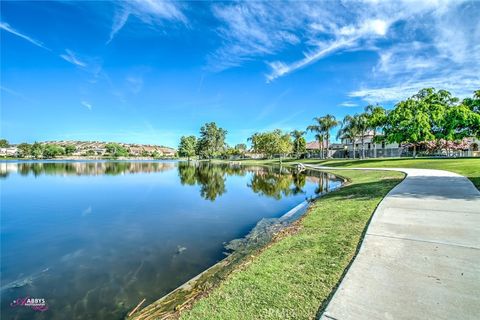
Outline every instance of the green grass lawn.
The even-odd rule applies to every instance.
[[[410,168],[433,169],[445,170],[457,173],[467,177],[473,182],[478,189],[480,189],[480,158],[466,158],[462,159],[382,159],[360,160],[331,160],[323,161],[322,164],[329,166],[353,167],[392,168]]]
[[[348,160],[341,159],[323,160],[315,159],[299,160],[290,159],[283,162],[286,164],[293,162],[301,162],[314,164],[318,164],[335,167],[349,167],[396,168],[409,168],[432,169],[436,169],[445,170],[457,173],[467,177],[473,182],[478,189],[480,189],[480,158],[459,158],[455,159],[429,158],[419,158],[415,159],[409,158],[400,158],[386,159]],[[263,160],[259,161],[255,160],[246,160],[245,163],[265,163],[278,164],[279,160]]]
[[[205,297],[194,303],[192,309],[185,311],[180,315],[182,319],[313,319],[321,306],[325,305],[332,291],[338,284],[345,270],[354,257],[364,231],[373,212],[380,201],[403,177],[403,173],[375,171],[364,172],[348,171],[331,172],[348,178],[351,182],[342,189],[326,195],[315,202],[307,214],[286,232],[259,254],[251,257]]]

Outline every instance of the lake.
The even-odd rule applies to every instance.
[[[307,199],[339,187],[342,181],[329,174],[310,171],[295,173],[285,168],[162,161],[69,161],[23,162],[8,161],[0,163],[1,205],[1,319],[121,319],[143,298],[147,298],[146,304],[154,301],[225,257],[228,252],[225,246],[232,240],[244,237],[263,219],[278,218]],[[44,299],[48,310],[43,311],[18,304],[18,299],[26,297]]]

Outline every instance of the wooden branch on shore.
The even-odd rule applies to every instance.
[[[146,300],[145,298],[128,314],[128,317],[131,317],[139,308]]]

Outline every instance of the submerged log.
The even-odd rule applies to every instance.
[[[135,313],[146,300],[145,298],[127,315],[130,317]]]

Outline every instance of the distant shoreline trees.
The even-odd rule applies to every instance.
[[[197,156],[202,159],[210,159],[224,155],[228,152],[232,152],[232,148],[228,148],[225,142],[225,139],[228,131],[218,126],[214,121],[203,125],[200,129],[199,137],[198,139],[194,136],[181,136],[180,143],[178,149],[178,155],[182,157],[186,157],[190,160],[191,157]]]
[[[252,150],[258,153],[263,154],[270,158],[275,156],[279,156],[279,158],[285,157],[292,152],[293,146],[290,134],[278,129],[272,131],[261,133],[256,133],[252,135],[249,139],[252,145]]]
[[[416,94],[409,98],[396,104],[394,109],[387,112],[387,117],[384,130],[386,140],[390,142],[407,143],[413,147],[413,154],[416,155],[416,150],[419,145],[431,141],[447,140],[448,141],[457,141],[470,136],[480,137],[480,114],[478,109],[478,105],[480,101],[480,90],[475,91],[473,99],[468,98],[459,103],[459,99],[451,95],[451,93],[445,90],[436,90],[433,88],[427,88],[421,90]]]
[[[102,142],[63,141],[61,142],[36,142],[32,144],[22,143],[15,145],[8,144],[8,148],[14,148],[16,153],[11,153],[6,157],[14,157],[36,159],[49,159],[65,157],[83,158],[84,157],[100,157],[108,159],[110,158],[129,157],[135,158],[140,157],[160,159],[163,155],[155,148],[165,148],[160,146],[152,148],[149,144],[147,150],[142,145],[118,143],[112,142],[108,143]],[[6,153],[4,149],[3,153],[4,157]],[[9,152],[15,152],[10,149]]]

